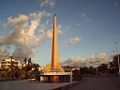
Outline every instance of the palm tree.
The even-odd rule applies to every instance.
[[[31,62],[31,58],[29,58],[28,61],[28,67]]]
[[[24,60],[25,66],[27,62],[27,58],[25,58]]]

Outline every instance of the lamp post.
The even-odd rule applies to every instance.
[[[118,74],[120,77],[120,61],[118,60],[120,60],[118,51],[117,46],[118,42],[115,42],[116,46],[116,48],[115,46],[117,56],[118,62]]]

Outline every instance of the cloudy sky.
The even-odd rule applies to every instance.
[[[114,42],[118,42],[118,50],[120,50],[120,0],[0,0],[0,57],[4,57],[9,55],[13,55],[16,59],[23,61],[25,57],[32,57],[33,62],[39,63],[40,65],[44,65],[51,62],[51,44],[53,20],[53,13],[56,13],[57,17],[58,42],[59,44],[59,61],[63,63],[61,64],[74,66],[75,65],[79,66],[90,65],[96,65],[101,63],[110,61],[114,50],[115,44]]]

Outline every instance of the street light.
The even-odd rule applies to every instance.
[[[115,42],[116,46],[115,48],[116,50],[118,61],[118,74],[120,77],[120,63],[119,58],[120,60],[118,51],[117,46],[118,42]]]

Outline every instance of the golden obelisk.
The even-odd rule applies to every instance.
[[[53,30],[52,45],[52,51],[51,60],[51,64],[47,64],[45,68],[44,68],[42,72],[44,72],[40,75],[42,75],[42,78],[43,76],[45,81],[47,77],[49,83],[49,81],[52,82],[63,82],[67,80],[68,81],[70,81],[71,78],[70,77],[72,76],[71,72],[65,72],[63,68],[59,65],[59,59],[58,48],[58,44],[57,40],[58,42],[57,35],[57,23],[56,16],[54,13],[53,22]]]
[[[56,73],[60,73],[65,71],[64,70],[59,64],[58,59],[59,61],[58,48],[57,35],[57,25],[56,16],[54,13],[53,22],[53,31],[52,44],[52,51],[51,60],[51,64],[47,64],[43,71],[45,73],[50,73],[48,74],[52,73],[54,74],[50,75],[50,81],[53,82],[59,82],[59,75]],[[55,74],[57,75],[54,75]]]
[[[58,58],[59,60],[58,53],[58,48],[57,35],[57,26],[56,28],[57,25],[56,16],[54,13],[53,22],[53,34],[52,47],[52,60],[51,65],[53,73],[54,72],[64,72],[63,68],[58,64]],[[53,82],[59,82],[59,76],[53,76],[51,77],[52,81]]]
[[[54,13],[53,22],[53,34],[52,47],[52,60],[51,64],[54,71],[57,67],[58,65],[58,50],[57,39],[57,35],[56,22],[56,15]]]

